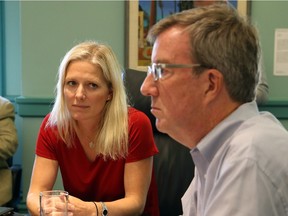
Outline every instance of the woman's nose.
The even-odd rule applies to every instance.
[[[86,93],[84,87],[81,85],[80,84],[76,90],[76,92],[75,97],[80,100],[84,100],[86,97]]]

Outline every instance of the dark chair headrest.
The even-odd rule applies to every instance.
[[[123,74],[124,83],[126,88],[127,93],[130,103],[130,105],[139,110],[143,112],[147,115],[151,122],[153,130],[155,133],[157,130],[155,124],[155,118],[151,113],[150,111],[151,107],[151,101],[150,97],[144,96],[141,94],[140,89],[143,82],[146,76],[145,72],[132,69],[126,69]]]

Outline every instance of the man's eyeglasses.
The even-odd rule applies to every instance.
[[[202,65],[198,64],[172,64],[158,63],[154,63],[150,66],[148,66],[147,77],[150,74],[152,74],[154,78],[154,81],[156,81],[163,78],[164,76],[164,69],[167,68],[188,68],[199,67]]]

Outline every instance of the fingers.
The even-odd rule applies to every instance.
[[[59,215],[63,215],[63,213],[67,213],[67,211],[69,215],[73,215],[74,205],[70,203],[68,203],[67,199],[66,199],[62,197],[51,197],[44,200],[42,200],[42,205],[41,203],[42,209],[41,211],[44,213],[45,216],[52,215],[52,214],[56,216]]]
[[[68,211],[72,211],[73,212],[75,208],[75,206],[73,204],[69,203],[68,202],[67,209]]]

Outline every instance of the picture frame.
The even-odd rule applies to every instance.
[[[126,50],[126,56],[125,67],[131,69],[143,71],[147,71],[147,66],[150,65],[151,60],[152,47],[147,45],[145,41],[145,34],[149,30],[145,30],[145,24],[144,17],[146,12],[147,15],[147,6],[153,2],[160,3],[155,0],[133,0],[131,1],[126,1],[125,9],[126,11],[126,24],[125,28],[126,36],[125,46]],[[250,0],[229,0],[229,3],[234,6],[238,10],[240,14],[246,16],[250,15]],[[175,3],[180,2],[180,0],[174,1],[169,0],[165,1],[161,1],[163,9],[162,10],[162,18],[167,16],[168,11],[171,15],[171,8],[171,4]],[[164,3],[167,3],[167,7],[166,9]],[[139,12],[139,8],[144,9]],[[191,7],[193,9],[193,2]],[[187,3],[188,1],[182,1]],[[155,21],[157,22],[158,17]],[[169,2],[170,6],[168,7]]]

